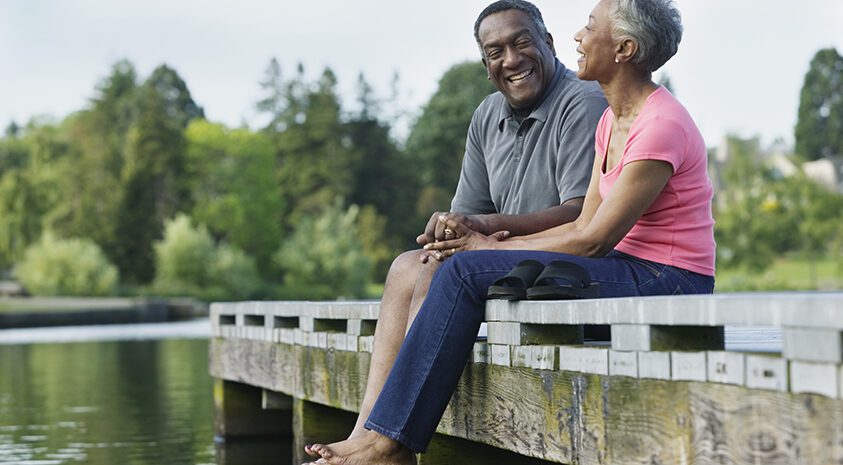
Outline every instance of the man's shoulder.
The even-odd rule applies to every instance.
[[[556,87],[555,98],[561,100],[589,100],[593,99],[605,101],[605,96],[599,84],[595,81],[588,81],[580,80],[573,71],[569,69],[565,69],[560,78],[561,82]]]
[[[498,91],[487,95],[476,108],[472,120],[472,125],[477,125],[484,126],[488,124],[498,125],[502,114],[507,108],[507,103],[504,96]]]
[[[505,98],[499,91],[495,91],[484,98],[475,110],[475,115],[490,116],[498,116],[503,108],[505,108],[506,102]]]

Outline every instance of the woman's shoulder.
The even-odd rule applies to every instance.
[[[687,109],[669,90],[660,85],[648,98],[636,122],[637,130],[643,132],[681,131],[687,139],[701,139],[701,135],[697,126]]]

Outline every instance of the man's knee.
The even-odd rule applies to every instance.
[[[417,274],[418,274],[422,267],[421,257],[423,252],[419,250],[412,250],[404,252],[394,259],[389,270],[388,275],[390,277],[399,277],[412,276],[414,280]]]

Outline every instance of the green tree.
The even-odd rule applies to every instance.
[[[181,126],[182,120],[168,111],[168,100],[160,94],[155,85],[144,85],[139,93],[137,120],[129,130],[122,176],[123,191],[116,219],[116,237],[120,240],[117,248],[116,261],[123,276],[132,283],[147,283],[154,277],[153,241],[162,235],[164,220],[172,217],[181,209],[188,197],[187,185],[184,178],[184,138]]]
[[[31,294],[44,296],[69,295],[95,296],[113,294],[119,279],[116,267],[111,264],[97,245],[88,239],[59,239],[48,233],[27,249],[22,260],[15,270],[16,275]]]
[[[165,224],[164,238],[154,244],[156,260],[156,275],[153,288],[157,293],[168,295],[191,295],[210,300],[244,299],[253,297],[261,285],[255,262],[238,248],[226,244],[216,245],[204,225],[194,226],[185,214],[180,214]]]
[[[191,216],[199,223],[207,225],[214,238],[234,245],[256,258],[258,266],[263,276],[269,277],[273,269],[271,256],[279,247],[282,238],[279,216],[284,206],[274,174],[274,152],[270,138],[265,133],[254,133],[245,128],[233,130],[204,120],[193,120],[185,132],[187,143],[187,168],[193,205]]]
[[[336,77],[330,69],[326,68],[320,78],[306,95],[302,112],[297,112],[284,131],[277,134],[278,172],[278,186],[286,205],[283,217],[284,224],[289,230],[306,216],[318,215],[336,196],[347,197],[353,186],[353,170],[356,154],[345,132],[341,119],[339,98],[336,93]],[[296,89],[300,84],[288,84],[289,89]]]
[[[809,260],[810,281],[813,287],[817,287],[818,283],[816,266],[819,261],[829,253],[834,253],[834,244],[839,243],[843,236],[843,196],[836,192],[831,191],[803,175],[799,175],[783,180],[779,183],[784,205],[796,225],[792,231],[796,234],[797,246],[799,253]]]
[[[123,191],[122,174],[127,135],[130,127],[136,120],[138,111],[137,105],[138,93],[137,74],[133,65],[126,59],[113,64],[110,74],[99,83],[89,108],[68,117],[62,125],[73,154],[61,161],[58,168],[62,174],[58,181],[58,190],[61,194],[49,216],[49,226],[58,234],[65,237],[87,237],[95,241],[112,261],[117,260],[119,241],[115,227]]]
[[[843,57],[833,48],[819,50],[811,61],[809,70],[806,74],[801,92],[797,123],[795,129],[796,153],[809,160],[838,155],[843,155]]]
[[[22,137],[4,140],[0,147],[0,154],[7,156],[2,161],[5,166],[0,171],[0,267],[8,267],[20,259],[24,250],[39,238],[47,221],[48,214],[61,197],[61,192],[57,189],[58,181],[64,174],[60,169],[62,161],[69,156],[70,151],[60,128],[52,124],[33,121],[28,124]]]
[[[43,197],[28,175],[20,170],[12,170],[4,174],[0,180],[0,269],[7,269],[22,258],[25,249],[40,237],[42,229],[42,218],[39,213],[43,214]]]
[[[191,120],[198,118],[204,118],[204,110],[192,98],[186,84],[176,71],[166,65],[159,65],[145,81],[144,86],[153,88],[157,94],[164,102],[164,110],[168,118],[176,122],[180,127],[185,128]]]
[[[275,259],[284,272],[284,284],[288,298],[324,299],[341,297],[346,298],[357,298],[365,296],[365,290],[369,274],[370,261],[363,251],[357,222],[359,211],[358,206],[352,206],[345,210],[341,199],[337,199],[317,217],[305,217],[275,255]]]
[[[466,134],[473,112],[482,100],[496,89],[488,81],[485,68],[479,62],[465,62],[453,66],[445,72],[438,84],[438,89],[424,107],[408,138],[406,149],[410,157],[418,162],[418,170],[426,192],[419,193],[419,198],[436,204],[419,205],[418,211],[421,216],[429,215],[434,209],[449,209],[447,202],[454,193],[458,179],[465,148]]]
[[[776,185],[771,172],[761,162],[761,151],[758,138],[742,139],[735,136],[727,136],[729,158],[723,172],[726,189],[718,193],[715,205],[715,237],[717,241],[718,264],[727,267],[743,267],[756,271],[766,269],[775,259],[793,248],[797,240],[794,234],[784,233],[796,230],[797,223],[785,204],[788,198]]]
[[[379,106],[373,95],[372,89],[361,74],[358,80],[358,100],[360,104],[360,110],[350,116],[349,121],[344,126],[356,155],[353,170],[353,187],[348,198],[349,203],[363,206],[369,205],[386,218],[385,230],[385,239],[393,252],[405,247],[411,242],[423,225],[418,222],[414,211],[420,184],[418,176],[413,164],[390,137],[390,127],[378,118]],[[380,277],[384,277],[389,261],[376,260],[376,268]]]

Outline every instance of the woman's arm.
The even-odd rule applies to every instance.
[[[459,239],[431,244],[429,248],[444,251],[453,251],[483,249],[512,249],[552,251],[584,256],[602,256],[609,252],[623,238],[662,191],[673,173],[671,164],[663,161],[641,160],[626,164],[606,199],[600,200],[599,191],[599,167],[596,178],[593,174],[586,198],[583,213],[575,222],[532,235],[501,241],[491,237],[468,232]]]

